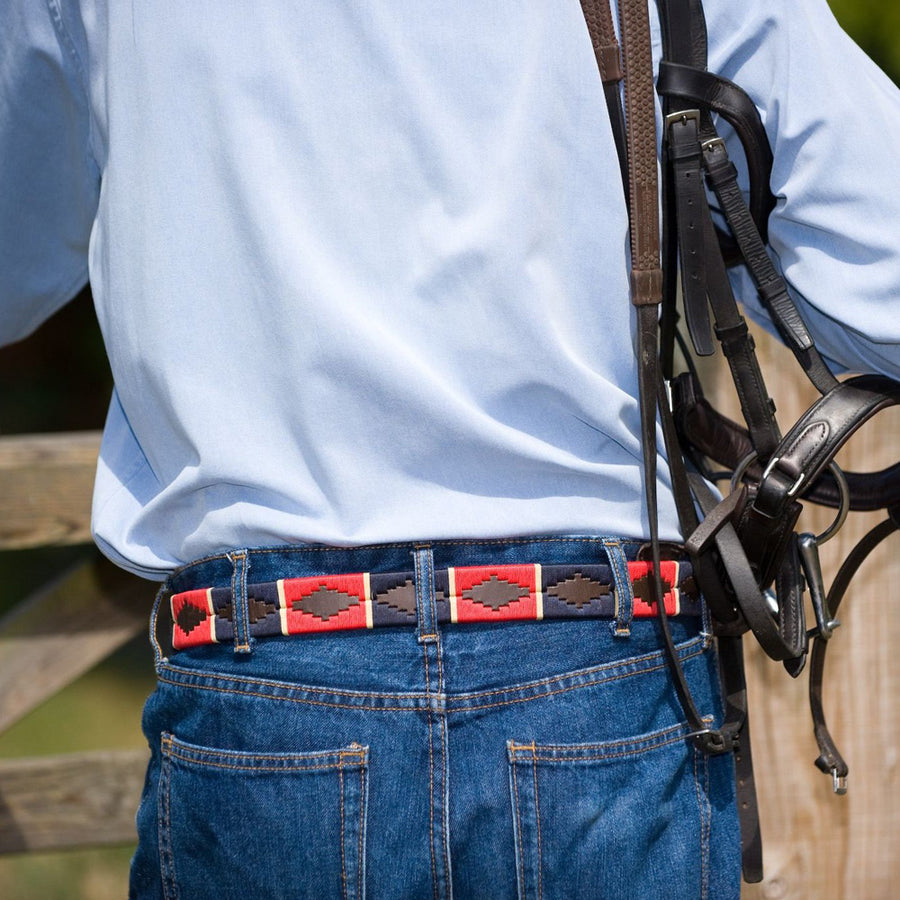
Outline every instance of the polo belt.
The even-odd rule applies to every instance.
[[[607,564],[561,565],[519,564],[438,569],[434,573],[434,588],[438,623],[478,623],[583,618],[616,618],[621,612],[612,570]],[[389,573],[352,573],[289,578],[247,585],[247,607],[250,636],[257,637],[380,627],[416,625],[415,575],[413,571]],[[230,587],[209,587],[180,592],[171,596],[174,650],[233,640],[234,601]],[[701,605],[690,562],[669,560],[660,564],[666,611],[669,616],[700,616]],[[649,561],[627,562],[633,597],[632,617],[645,618],[657,615],[650,601]]]

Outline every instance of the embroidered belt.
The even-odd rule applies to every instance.
[[[607,564],[565,565],[516,564],[508,565],[459,567],[435,570],[433,578],[438,623],[473,623],[580,618],[614,618],[621,613],[612,570]],[[249,634],[256,637],[392,626],[407,626],[416,624],[416,591],[413,571],[391,573],[358,573],[289,578],[247,585]],[[232,589],[213,587],[183,591],[170,597],[175,650],[234,639]],[[702,608],[689,561],[667,561],[660,566],[667,615],[699,616]],[[649,561],[627,562],[633,597],[632,617],[645,618],[657,615],[649,599]]]

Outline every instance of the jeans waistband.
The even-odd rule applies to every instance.
[[[347,548],[313,545],[237,550],[202,559],[175,572],[165,587],[172,619],[174,649],[232,641],[237,650],[249,651],[251,643],[260,637],[397,626],[427,627],[472,622],[540,621],[546,619],[603,618],[614,620],[617,632],[627,634],[632,619],[657,615],[649,599],[649,563],[644,558],[643,541],[599,536],[574,536],[397,543]],[[700,600],[689,561],[680,546],[667,545],[661,571],[666,609],[669,616],[701,616]]]

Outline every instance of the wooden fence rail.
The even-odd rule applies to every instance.
[[[146,628],[148,585],[121,571],[96,554],[62,574],[0,619],[0,734]],[[128,843],[135,839],[134,817],[146,767],[147,751],[105,751],[0,761],[0,853]],[[99,432],[0,438],[0,551],[84,543],[90,540],[90,501],[99,443]]]
[[[892,539],[867,563],[840,613],[842,623],[829,654],[826,703],[833,731],[851,767],[849,795],[833,797],[830,780],[811,766],[816,753],[806,702],[806,677],[792,683],[781,668],[750,648],[748,661],[756,769],[762,814],[767,877],[761,885],[744,888],[747,900],[894,898],[900,877],[900,651],[900,547]],[[149,587],[95,557],[60,576],[0,621],[0,732],[145,627]],[[130,841],[146,756],[142,750],[0,762],[0,853]],[[90,493],[100,436],[92,434],[0,438],[0,550],[88,541]],[[900,441],[897,418],[887,427],[869,427],[844,464],[860,470],[880,468],[895,460]],[[830,571],[872,520],[865,516],[851,522],[831,545],[824,564]],[[785,422],[797,416],[810,399],[799,387],[780,385]],[[770,355],[766,371],[779,372],[786,366],[778,350],[759,337]],[[811,517],[808,528],[818,531],[829,513]]]

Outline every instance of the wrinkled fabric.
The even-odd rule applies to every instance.
[[[344,545],[405,539],[580,532],[645,535],[632,319],[628,297],[627,216],[603,94],[579,2],[385,0],[236,4],[81,0],[0,0],[0,341],[26,335],[90,279],[115,382],[96,483],[93,530],[100,548],[122,566],[154,579],[190,559],[232,547],[313,541]],[[842,367],[900,375],[899,93],[840,31],[823,0],[782,3],[707,1],[711,68],[741,83],[759,106],[774,149],[772,249],[827,357]],[[679,537],[663,459],[659,484],[662,536]],[[753,315],[761,317],[753,288],[740,273],[736,282]],[[660,56],[654,8],[654,56]]]

